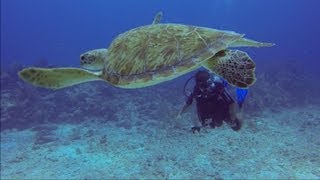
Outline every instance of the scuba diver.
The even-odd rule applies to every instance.
[[[181,114],[191,105],[195,98],[197,105],[197,111],[199,120],[202,126],[196,126],[192,127],[192,132],[195,133],[195,131],[199,132],[201,127],[209,126],[213,128],[221,126],[224,121],[230,125],[233,130],[238,131],[241,127],[241,123],[236,115],[235,108],[235,102],[225,88],[226,83],[222,79],[217,76],[212,77],[208,71],[204,70],[199,70],[193,77],[189,78],[184,87],[184,92],[187,97],[186,103],[180,111],[177,117],[179,119],[181,118]],[[190,95],[186,95],[185,88],[188,82],[194,77],[196,82],[193,91]]]

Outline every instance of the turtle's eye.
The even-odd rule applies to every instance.
[[[80,57],[81,60],[85,60],[85,57],[83,56]]]

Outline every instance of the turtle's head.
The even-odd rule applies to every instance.
[[[107,60],[107,54],[108,50],[106,49],[97,49],[89,51],[88,51],[80,55],[80,66],[85,69],[97,71],[102,69],[106,60]]]

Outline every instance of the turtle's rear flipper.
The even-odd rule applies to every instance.
[[[247,55],[247,53],[237,50],[224,50],[219,52],[214,56],[203,63],[203,66],[214,73],[215,73],[225,79],[230,84],[237,87],[242,88],[247,88],[255,83],[256,79],[254,72],[255,70],[255,64],[251,58]]]
[[[19,77],[25,81],[33,85],[50,89],[58,89],[78,84],[90,81],[99,80],[103,80],[99,77],[99,73],[93,73],[82,69],[76,68],[54,68],[50,69],[46,68],[37,68],[31,67],[33,68],[26,68],[19,72]]]
[[[152,23],[154,25],[155,24],[159,24],[162,18],[163,14],[161,11],[156,14]]]
[[[256,48],[263,47],[270,47],[276,45],[273,43],[260,42],[249,39],[244,38],[240,38],[234,42],[230,44],[230,47],[258,47]]]

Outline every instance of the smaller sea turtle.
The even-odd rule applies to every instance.
[[[240,34],[230,31],[225,31],[209,28],[178,24],[166,23],[168,24],[159,23],[162,15],[162,12],[156,16],[153,24],[135,28],[117,36],[112,42],[107,50],[103,49],[94,50],[81,55],[81,65],[88,70],[77,68],[37,68],[33,67],[24,69],[19,72],[19,76],[25,81],[37,86],[53,89],[63,88],[85,82],[99,80],[103,80],[117,87],[126,88],[141,88],[154,85],[173,79],[198,68],[203,67],[227,80],[231,85],[242,88],[246,88],[254,84],[255,80],[255,64],[246,52],[227,48],[242,47],[269,47],[273,45],[272,43],[264,43],[244,38],[244,34]],[[95,72],[90,70],[102,70]]]

